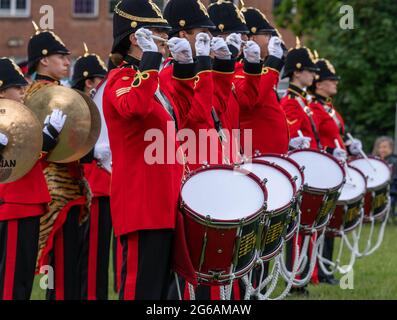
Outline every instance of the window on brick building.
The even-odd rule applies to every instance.
[[[94,18],[98,16],[99,12],[99,1],[97,0],[73,0],[73,15],[74,17],[83,18]]]
[[[0,0],[0,17],[26,17],[30,16],[31,6],[30,0]]]

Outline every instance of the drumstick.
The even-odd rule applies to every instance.
[[[297,132],[299,136],[299,137],[303,138],[304,136],[301,130],[298,130]]]
[[[376,172],[376,169],[369,160],[369,159],[362,149],[360,147],[360,153],[367,162],[372,169]],[[353,136],[349,133],[347,133],[348,138],[352,141],[354,140]]]

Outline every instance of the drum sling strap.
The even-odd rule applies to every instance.
[[[319,149],[323,149],[322,145],[321,144],[319,135],[313,118],[312,115],[312,113],[309,107],[305,105],[305,104],[301,98],[302,97],[297,97],[297,100],[299,104],[302,108],[305,113],[308,117],[310,121],[312,129],[313,132]]]
[[[325,104],[323,104],[320,102],[324,109],[330,116],[334,121],[338,127],[341,133],[343,129],[343,127],[339,119],[336,114],[335,110],[331,107]]]
[[[177,132],[178,130],[178,125],[176,115],[172,106],[172,105],[169,100],[162,91],[158,88],[155,94],[155,96],[160,103],[169,114],[174,121]]]

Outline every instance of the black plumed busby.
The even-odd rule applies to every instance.
[[[105,64],[101,58],[97,54],[89,53],[86,44],[84,44],[85,51],[84,55],[78,58],[75,63],[73,71],[72,82],[72,87],[76,88],[81,90],[81,83],[88,79],[91,79],[96,77],[103,78],[107,75],[107,68]]]
[[[319,70],[317,73],[318,76],[315,81],[320,82],[318,81],[331,80],[335,80],[339,82],[340,78],[336,73],[336,71],[334,67],[330,62],[329,60],[325,59],[317,59],[316,65]]]
[[[151,28],[170,29],[167,21],[163,16],[161,11],[157,5],[151,0],[123,0],[118,2],[114,9],[113,24],[113,36],[114,40],[112,49],[112,53],[118,53],[124,56],[127,54],[131,44],[129,38],[130,35],[142,27]]]
[[[297,43],[296,48],[291,49],[288,53],[286,59],[284,71],[283,78],[290,77],[294,71],[301,71],[306,70],[314,72],[318,72],[319,68],[317,67],[315,59],[313,54],[310,49],[305,47],[301,47],[299,39],[297,37]]]
[[[16,63],[12,60],[8,58],[4,57],[5,58],[0,58],[0,91],[7,89],[11,87],[18,87],[27,86],[28,82],[25,79],[23,74],[21,70]]]
[[[245,18],[246,23],[248,28],[251,35],[253,34],[257,34],[266,33],[272,34],[275,32],[275,28],[270,24],[267,18],[264,13],[262,13],[259,9],[253,8],[252,7],[246,8],[245,7],[241,9],[241,11]]]
[[[248,29],[245,20],[244,16],[238,7],[230,1],[218,0],[217,2],[213,3],[209,6],[208,11],[210,18],[215,25],[217,29],[211,32],[215,35],[217,34],[228,33],[248,33]]]
[[[29,41],[28,46],[28,72],[31,74],[36,71],[37,63],[43,58],[56,54],[69,55],[70,51],[66,47],[61,38],[52,31],[46,30],[39,30],[38,26],[33,22],[36,31]]]
[[[170,34],[171,36],[183,30],[190,30],[196,28],[202,28],[215,29],[215,25],[210,18],[207,10],[203,3],[199,0],[170,0],[167,4],[164,11],[164,16],[172,27]]]

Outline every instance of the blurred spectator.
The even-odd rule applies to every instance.
[[[392,178],[390,190],[391,202],[391,209],[390,216],[395,223],[397,223],[397,163],[397,155],[393,153],[394,147],[394,142],[392,138],[383,136],[376,139],[373,150],[372,154],[379,157],[389,163],[391,167],[392,171]]]

